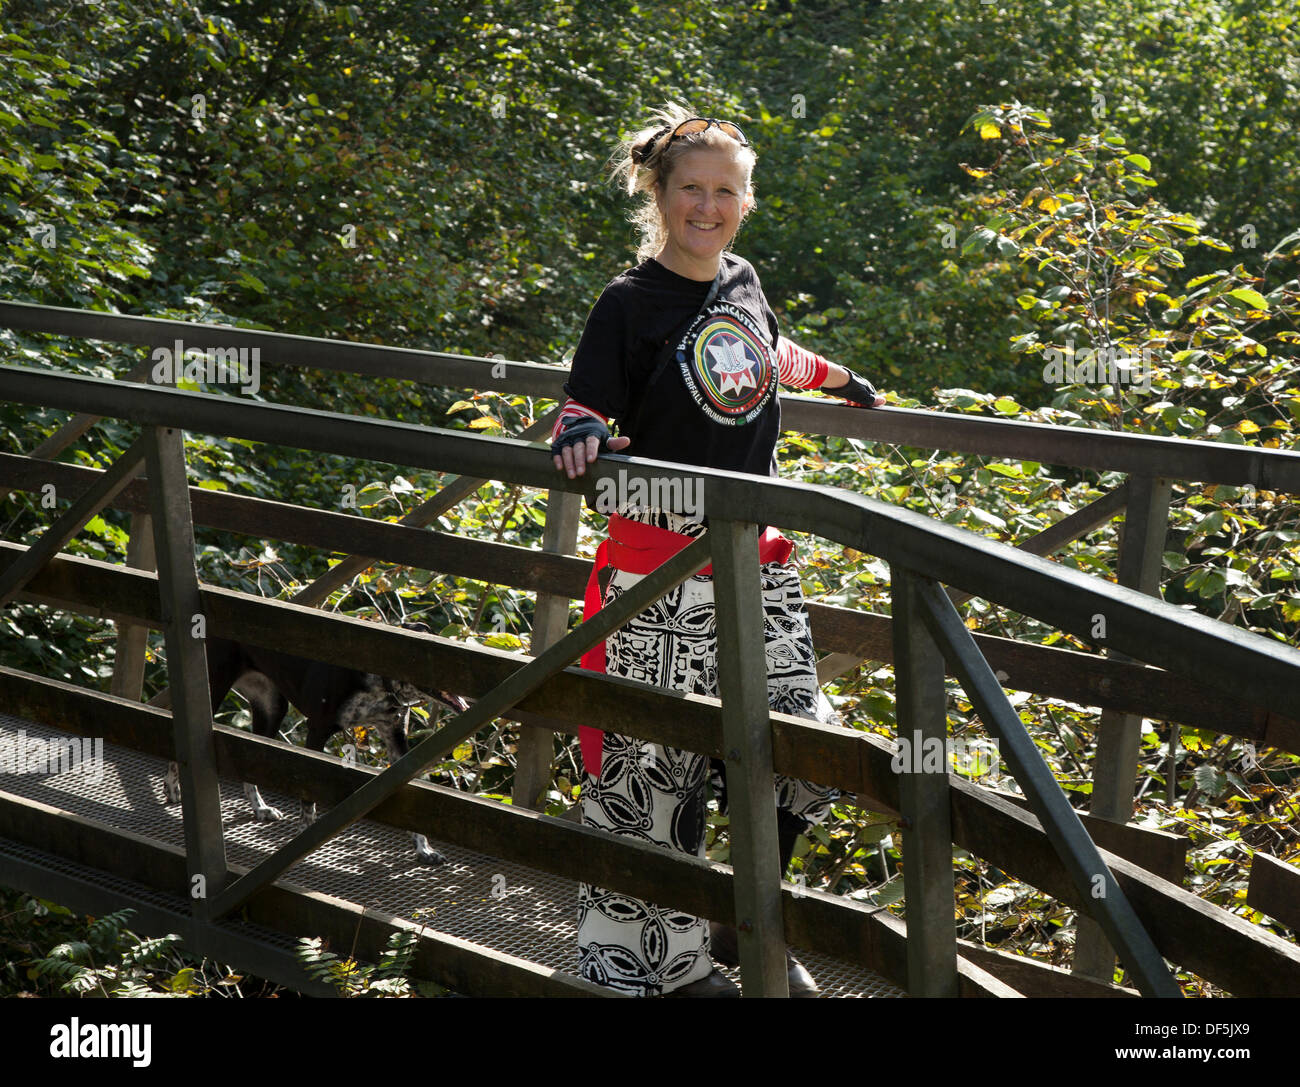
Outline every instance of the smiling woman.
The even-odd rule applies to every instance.
[[[619,146],[613,168],[641,203],[633,219],[643,232],[638,264],[610,282],[589,315],[565,389],[569,397],[552,437],[555,466],[573,478],[605,451],[764,475],[776,475],[775,448],[780,432],[779,384],[836,388],[851,402],[870,408],[884,402],[868,382],[783,338],[752,265],[727,251],[754,202],[751,181],[756,156],[740,126],[669,105],[650,124]],[[598,887],[579,885],[579,972],[589,980],[640,995],[737,996],[737,988],[713,967],[713,960],[735,962],[735,932],[702,919]],[[601,731],[604,721],[582,730],[584,824],[702,857],[706,823],[706,782],[711,778],[722,811],[726,805],[723,764],[694,753]],[[717,694],[717,651],[712,577],[704,573],[688,579],[583,658],[583,667],[703,696]],[[760,541],[768,697],[773,709],[828,722],[835,716],[818,688],[807,613],[789,541],[769,528]],[[588,616],[602,605],[601,570],[613,566],[602,596],[611,601],[705,528],[701,509],[674,501],[671,487],[617,487],[609,541],[601,545],[586,598]],[[827,817],[835,793],[813,783],[780,777],[775,780],[782,870],[789,864],[797,834]],[[800,964],[789,958],[791,995],[817,995],[816,984]]]

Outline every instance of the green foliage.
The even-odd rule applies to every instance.
[[[740,121],[757,149],[757,207],[736,245],[758,267],[786,334],[873,377],[895,404],[1291,449],[1300,417],[1296,362],[1300,91],[1293,3],[1169,5],[1162,0],[838,3],[622,4],[379,0],[369,5],[240,0],[206,7],[166,0],[102,0],[55,7],[12,1],[0,49],[0,297],[475,354],[564,361],[601,286],[633,259],[626,203],[602,178],[613,143],[667,97]],[[1113,474],[789,434],[780,448],[783,475],[858,492],[1017,544],[1115,486]],[[1246,916],[1242,861],[1254,847],[1294,856],[1299,800],[1295,757],[1261,749],[1246,767],[1241,746],[1158,724],[1143,739],[1141,821],[1193,835],[1190,881],[1203,895]],[[1176,491],[1163,583],[1166,598],[1288,642],[1300,631],[1300,530],[1293,496],[1212,485]],[[195,485],[395,521],[445,481],[435,474],[191,434],[186,448]],[[522,649],[532,628],[532,597],[474,579],[375,565],[326,604],[367,617],[423,619],[437,632],[506,650]],[[518,432],[548,404],[268,364],[260,399],[497,434]],[[889,823],[845,808],[802,844],[795,871],[803,882],[899,910],[901,856]],[[975,857],[959,859],[961,931],[1066,962],[1073,916]],[[1,617],[0,662],[103,689],[112,668],[112,631],[88,618],[15,604]],[[285,599],[332,562],[302,547],[200,531],[198,564],[204,581]],[[73,929],[7,960],[44,963],[40,985],[138,986],[133,948],[100,925],[95,936]],[[890,571],[878,559],[809,536],[799,540],[808,597],[887,613]],[[1013,701],[1064,788],[1084,800],[1096,723],[1086,707],[1013,693]],[[470,538],[538,546],[545,496],[488,483],[437,526]],[[0,361],[110,376],[147,357],[140,349],[0,329]],[[432,768],[432,779],[483,795],[505,796],[513,772],[514,726],[497,724]],[[894,734],[893,672],[870,661],[827,687],[850,727]],[[964,606],[972,628],[1087,651],[1089,645],[977,599]],[[67,415],[0,402],[0,448],[31,449]],[[1110,578],[1118,536],[1112,524],[1065,548],[1058,562]],[[89,558],[123,561],[126,518],[106,512],[68,547]],[[319,975],[347,992],[375,992],[401,975],[339,961],[317,946]],[[132,426],[97,423],[67,458],[103,468],[136,437]],[[1151,391],[1079,373],[1084,356],[1152,360]],[[35,494],[6,499],[4,539],[31,542],[52,515]],[[575,745],[559,739],[548,811],[561,814],[581,792]],[[984,730],[955,684],[949,699],[953,736],[978,741]],[[579,554],[590,556],[603,525],[593,517],[580,527]],[[163,683],[160,640],[153,639],[147,690]],[[726,856],[726,820],[714,816],[710,848]],[[373,763],[385,758],[373,737],[352,737]]]
[[[83,938],[60,942],[45,954],[31,961],[27,974],[29,980],[57,986],[61,993],[74,996],[131,997],[144,995],[186,996],[195,994],[194,968],[186,966],[160,978],[151,973],[181,939],[177,935],[142,940],[124,927],[134,910],[126,909],[91,920]],[[53,906],[38,899],[28,899],[24,908],[36,917]]]
[[[395,997],[408,998],[418,995],[431,996],[446,993],[439,987],[422,981],[413,986],[407,976],[418,944],[418,935],[413,931],[405,930],[391,933],[379,964],[362,964],[351,958],[340,960],[337,955],[327,949],[320,938],[300,938],[295,954],[310,977],[336,989],[340,997]]]
[[[1228,244],[1206,233],[1195,217],[1168,209],[1154,197],[1150,159],[1112,133],[1086,133],[1070,143],[1052,135],[1045,113],[1016,103],[980,109],[968,124],[992,144],[1011,143],[990,170],[1017,183],[982,198],[988,218],[963,247],[970,255],[992,248],[1013,252],[1029,285],[1016,299],[1031,325],[1011,341],[1027,370],[1040,370],[1051,404],[1035,414],[995,400],[994,410],[1057,422],[1098,424],[1149,434],[1293,449],[1300,415],[1297,346],[1300,342],[1300,230],[1267,249],[1256,273],[1242,263],[1185,279],[1193,250],[1232,251]],[[1300,536],[1294,527],[1300,514],[1294,496],[1230,486],[1179,487],[1170,521],[1182,545],[1168,553],[1167,592],[1172,599],[1189,599],[1220,619],[1242,617],[1251,628],[1290,641],[1299,633],[1290,586],[1300,574]]]
[[[133,910],[126,909],[98,917],[84,918],[51,901],[0,888],[0,997],[32,992],[46,996],[133,997],[218,997],[277,996],[279,991],[272,984],[233,973],[229,968],[179,950],[179,936],[140,937],[127,928]]]

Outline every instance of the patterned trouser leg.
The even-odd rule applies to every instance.
[[[582,791],[583,822],[588,825],[697,856],[704,856],[708,757],[606,732],[599,781],[587,774]],[[587,980],[641,995],[658,995],[707,976],[713,968],[708,952],[708,920],[585,883],[579,885],[579,974]],[[717,696],[717,651],[712,578],[697,576],[687,580],[607,640],[608,673],[684,692]],[[835,715],[818,687],[808,617],[795,567],[771,563],[761,568],[769,702],[774,710],[831,723]],[[811,824],[824,820],[838,792],[809,782],[777,776],[778,805]],[[606,593],[607,604],[640,579],[641,575],[615,572]]]

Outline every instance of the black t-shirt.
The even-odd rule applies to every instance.
[[[776,475],[775,446],[781,428],[775,351],[779,327],[751,264],[733,254],[722,254],[722,278],[715,301],[701,314],[700,310],[712,283],[684,278],[651,258],[610,281],[591,311],[576,352],[565,391],[571,398],[618,422],[618,432],[631,439],[627,455],[764,475]],[[671,340],[673,352],[652,384],[654,372]]]

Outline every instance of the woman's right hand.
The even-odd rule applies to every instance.
[[[570,444],[553,443],[552,449],[555,454],[553,458],[556,469],[564,471],[569,479],[584,475],[588,464],[593,463],[598,459],[602,441],[598,435],[590,434],[585,439],[578,437]],[[620,452],[630,444],[630,438],[621,436],[604,439],[605,448],[611,452]]]

